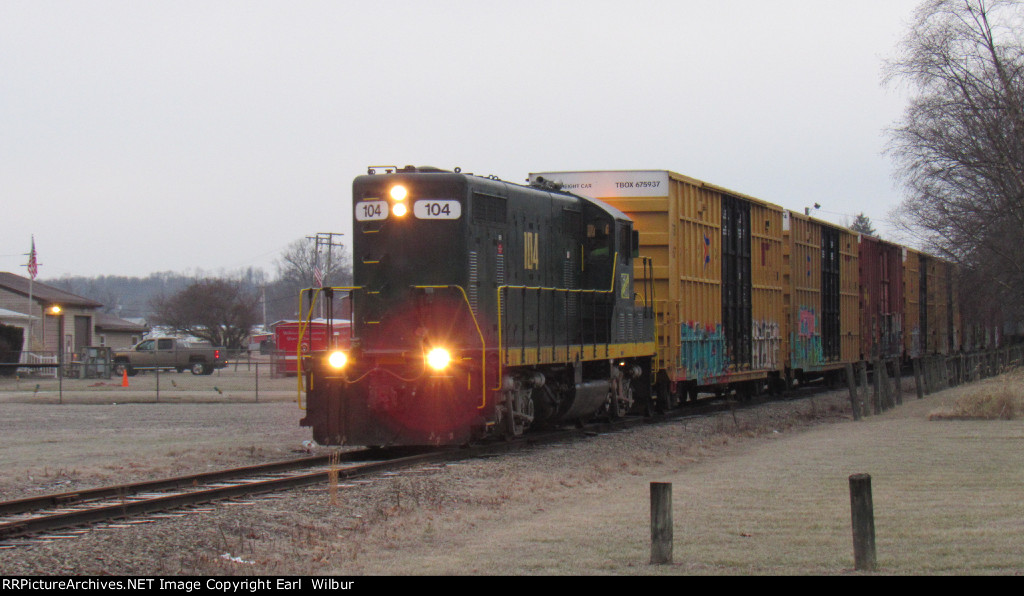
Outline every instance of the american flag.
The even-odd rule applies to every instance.
[[[315,265],[313,271],[317,287],[323,287],[323,275],[319,265]]]
[[[38,265],[36,251],[34,243],[34,235],[32,238],[32,246],[31,251],[29,254],[29,260],[27,265],[27,269],[31,279],[33,279],[37,276],[38,270]]]

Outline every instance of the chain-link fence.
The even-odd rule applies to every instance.
[[[110,361],[90,361],[78,358],[63,363],[56,354],[37,354],[29,361],[17,364],[0,364],[0,399],[19,401],[39,400],[54,401],[172,402],[177,401],[278,401],[297,398],[297,377],[283,373],[279,363],[274,357],[252,357],[242,354],[228,361],[227,366],[216,369],[211,373],[195,375],[189,370],[178,372],[174,370],[140,370],[119,374]]]

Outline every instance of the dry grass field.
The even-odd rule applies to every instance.
[[[1024,421],[1019,416],[1024,374],[1012,374],[917,399],[907,392],[903,406],[853,423],[845,392],[763,406],[730,414],[681,420],[495,458],[421,470],[351,486],[310,488],[244,505],[222,505],[180,518],[0,551],[0,573],[87,574],[579,575],[852,574],[853,564],[848,476],[862,472],[872,475],[879,574],[1024,574],[1024,460]],[[0,460],[2,497],[284,457],[298,448],[309,432],[296,426],[298,407],[284,399],[255,403],[36,404],[4,402],[0,393]],[[673,565],[650,566],[649,483],[672,482],[675,529]],[[993,395],[1008,395],[1018,414],[1006,419],[1006,403],[987,418],[976,417]]]

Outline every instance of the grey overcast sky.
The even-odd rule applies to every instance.
[[[372,165],[429,165],[523,182],[532,170],[669,169],[797,210],[819,203],[821,218],[847,225],[862,210],[886,236],[889,212],[901,200],[885,150],[885,130],[902,114],[905,92],[881,86],[882,61],[893,54],[919,0],[561,0],[417,1],[213,0],[0,0],[0,270],[25,274],[24,262],[34,234],[42,279],[73,275],[145,275],[158,271],[227,273],[251,266],[275,275],[274,262],[289,242],[321,232],[350,233],[351,180]]]

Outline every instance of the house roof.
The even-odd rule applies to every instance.
[[[131,322],[106,313],[97,313],[93,315],[95,329],[111,332],[144,333],[148,331],[148,327]]]
[[[98,308],[103,306],[101,303],[70,293],[37,281],[34,281],[31,288],[33,300],[44,305],[55,304],[88,308]],[[25,296],[29,296],[30,279],[7,272],[0,272],[0,288]]]
[[[18,312],[0,308],[0,321],[20,321],[37,320],[38,317]]]

